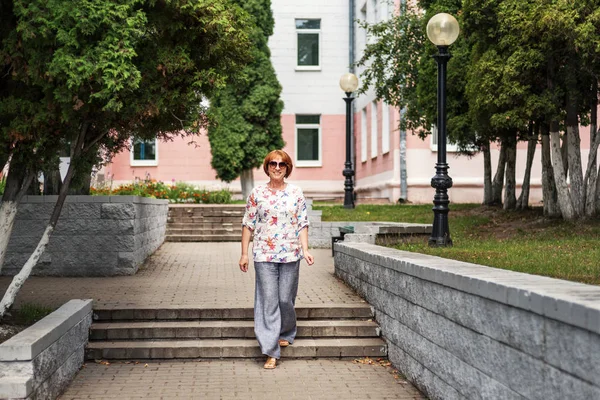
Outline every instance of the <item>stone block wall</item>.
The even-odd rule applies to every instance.
[[[85,347],[88,342],[89,330],[92,320],[92,300],[71,300],[57,310],[33,325],[0,345],[0,398],[17,399],[55,399],[64,391],[83,364]]]
[[[388,358],[403,374],[431,399],[600,399],[600,287],[520,273],[361,243],[342,243],[335,244],[335,273],[361,294],[375,308],[375,317],[388,344]]]
[[[314,222],[310,219],[309,236],[309,246],[315,248],[331,248],[331,238],[340,235],[339,228],[346,226],[353,226],[355,230],[355,234],[346,234],[344,241],[375,243],[378,237],[393,235],[410,235],[417,234],[422,235],[431,233],[432,225],[428,224],[403,223],[383,222],[372,222],[342,221],[324,222],[318,221]]]
[[[168,201],[132,196],[68,196],[65,203],[55,231],[44,254],[33,271],[33,275],[54,276],[100,276],[133,275],[146,258],[151,254],[164,242],[168,210]],[[43,233],[58,196],[26,196],[19,205],[18,211],[1,275],[14,275],[19,271],[33,251]]]

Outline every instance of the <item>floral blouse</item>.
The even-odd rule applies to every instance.
[[[299,234],[303,228],[307,228],[309,224],[306,203],[302,190],[298,187],[288,183],[283,190],[273,191],[265,185],[261,185],[254,188],[248,198],[245,213],[242,224],[254,232],[253,247],[254,262],[268,262],[287,263],[296,261],[303,258]]]

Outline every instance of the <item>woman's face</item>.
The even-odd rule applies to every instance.
[[[271,160],[268,164],[268,168],[269,176],[271,180],[279,181],[283,180],[287,171],[287,167],[282,160],[282,159],[279,155]]]

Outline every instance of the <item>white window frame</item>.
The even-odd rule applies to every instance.
[[[295,167],[322,167],[322,131],[321,127],[322,115],[318,114],[296,114],[294,118],[295,128],[295,158],[296,162]],[[298,153],[298,129],[318,129],[318,160],[299,160]],[[319,115],[319,124],[300,124],[296,123],[296,115]]]
[[[390,132],[390,114],[389,105],[382,101],[382,148],[381,150],[383,155],[389,153],[391,145],[390,140],[391,137]]]
[[[300,71],[320,71],[322,63],[322,40],[321,29],[298,29],[296,26],[295,49],[295,70]],[[298,49],[299,51],[298,39],[300,34],[314,34],[314,33],[318,34],[318,42],[319,50],[318,55],[318,66],[304,66],[298,65]],[[322,19],[320,18],[294,18],[294,24],[296,24],[296,20],[319,20],[321,25]]]
[[[156,138],[154,139],[155,143],[155,160],[134,160],[134,143],[135,139],[133,138],[131,139],[130,162],[130,166],[136,167],[153,166],[158,166],[159,152],[158,145],[158,141]],[[151,141],[150,139],[146,141]]]
[[[357,25],[358,34],[362,43],[360,43],[360,49],[359,54],[364,52],[368,43],[369,43],[369,39],[367,31],[363,26]],[[369,23],[368,8],[367,2],[366,0],[360,9],[360,14],[361,14],[359,19],[360,21]]]
[[[366,162],[367,160],[367,109],[368,108],[364,107],[361,112],[361,162]]]
[[[371,104],[371,136],[370,134],[371,140],[371,159],[376,158],[378,155],[378,126],[378,118],[377,105],[377,101],[373,101]]]
[[[370,8],[372,12],[371,24],[372,23],[376,24],[376,23],[380,22],[379,15],[379,5],[377,0],[370,0],[371,2],[369,9]]]
[[[436,125],[432,125],[430,139],[430,145],[431,151],[436,152],[437,152],[437,144],[438,132],[437,127]],[[448,141],[448,138],[446,138],[446,152],[459,152],[459,148],[457,144]]]

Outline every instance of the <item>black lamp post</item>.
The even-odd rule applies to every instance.
[[[440,13],[431,18],[427,26],[427,37],[438,47],[439,53],[434,56],[438,66],[437,111],[437,156],[436,173],[431,181],[431,185],[436,191],[433,202],[434,219],[431,237],[429,239],[429,245],[435,247],[447,247],[452,246],[448,223],[449,203],[448,190],[452,185],[452,180],[448,173],[448,165],[446,161],[446,71],[447,63],[451,56],[447,48],[457,39],[459,32],[459,26],[457,20],[451,15],[444,13]]]
[[[354,186],[353,179],[355,172],[352,166],[351,155],[351,124],[352,112],[351,105],[354,98],[352,95],[354,91],[358,88],[358,79],[353,73],[347,73],[342,76],[340,80],[340,86],[347,96],[343,99],[346,103],[346,158],[344,166],[343,175],[346,179],[345,180],[344,189],[345,193],[344,198],[344,208],[355,208],[353,189]]]

